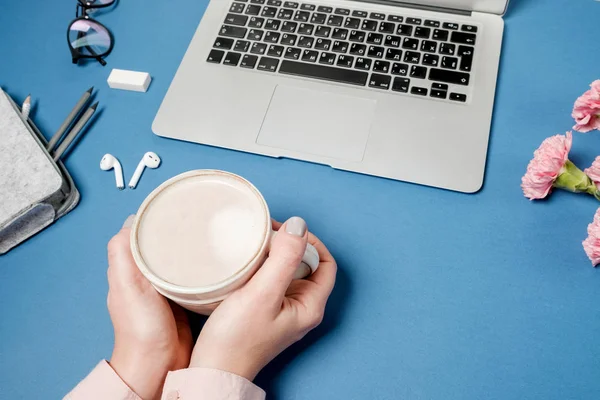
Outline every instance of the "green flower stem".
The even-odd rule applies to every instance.
[[[555,187],[577,193],[587,193],[593,196],[600,201],[600,193],[596,186],[590,178],[574,164],[568,159],[564,166],[561,170],[558,177],[553,185]]]

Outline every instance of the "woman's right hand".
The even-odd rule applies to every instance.
[[[273,240],[269,256],[263,265],[245,286],[232,294],[218,306],[209,318],[199,336],[191,357],[190,367],[201,367],[218,369],[236,374],[252,381],[261,369],[280,353],[292,344],[299,340],[322,321],[326,304],[335,282],[337,268],[335,260],[320,240],[308,232],[306,224],[300,217],[293,217],[282,225],[273,221],[273,230],[280,230]],[[305,279],[292,279],[306,249],[307,241],[318,250],[320,262],[317,272]]]

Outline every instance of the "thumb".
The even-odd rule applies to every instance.
[[[270,300],[276,302],[280,302],[283,298],[297,270],[306,249],[308,233],[306,222],[301,217],[293,217],[286,221],[272,240],[269,255],[263,265],[257,272],[246,286],[247,290],[266,296]]]
[[[128,284],[137,279],[139,272],[136,265],[130,250],[130,234],[134,216],[129,216],[125,222],[122,228],[108,243],[108,261],[109,267],[107,272],[108,274],[109,285],[123,283]]]

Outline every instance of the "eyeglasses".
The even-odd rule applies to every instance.
[[[68,27],[67,36],[73,63],[77,64],[79,60],[88,58],[95,59],[102,65],[106,65],[104,58],[112,51],[114,44],[114,40],[112,35],[106,27],[88,16],[88,11],[108,7],[114,4],[116,0],[78,0],[76,14],[76,19],[71,22]]]

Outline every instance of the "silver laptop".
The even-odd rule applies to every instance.
[[[211,0],[154,121],[152,131],[161,136],[275,157],[285,157],[313,162],[344,170],[465,192],[475,192],[481,188],[483,181],[503,29],[503,15],[509,0],[416,0],[411,2],[327,0]]]

